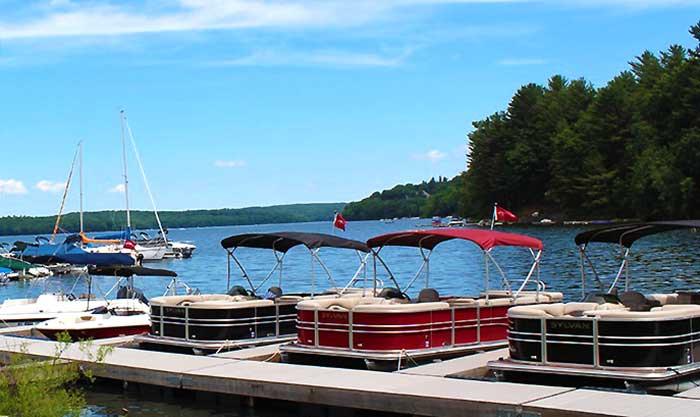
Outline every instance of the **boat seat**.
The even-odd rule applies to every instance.
[[[609,303],[601,304],[595,303],[573,302],[571,303],[541,304],[533,305],[517,306],[510,309],[508,313],[509,317],[521,317],[525,316],[530,317],[565,317],[563,316],[579,317],[590,312],[603,311],[626,311],[626,309],[622,304]]]
[[[628,319],[632,320],[636,319],[659,318],[682,318],[690,316],[700,316],[700,305],[670,305],[653,308],[649,311],[634,311],[620,310],[596,311],[586,312],[586,315],[595,316],[600,318],[613,319]]]
[[[631,310],[629,311],[650,311],[652,308],[661,306],[660,301],[653,299],[649,299],[639,292],[635,291],[628,291],[620,294],[619,297],[623,304]]]
[[[484,299],[480,299],[478,300],[478,304],[482,307],[506,306],[511,305],[513,304],[511,298],[497,298],[493,299],[489,299],[489,300]]]
[[[476,305],[479,303],[474,298],[462,297],[460,298],[453,298],[445,300],[445,302],[446,302],[452,306],[471,305]]]
[[[417,300],[418,303],[422,303],[439,302],[440,300],[438,291],[432,288],[423,288],[419,293]]]
[[[661,306],[667,305],[678,304],[679,302],[679,294],[673,293],[671,294],[652,294],[647,296],[647,298],[655,300],[659,302]]]
[[[384,313],[388,312],[397,313],[407,313],[422,312],[440,310],[449,309],[450,305],[445,302],[425,302],[421,303],[401,304],[365,304],[359,305],[353,308],[353,312],[373,312]]]

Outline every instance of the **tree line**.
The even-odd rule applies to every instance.
[[[687,218],[700,216],[700,46],[689,49],[677,44],[658,54],[646,51],[629,63],[629,69],[622,72],[600,89],[584,79],[568,80],[560,75],[551,76],[546,85],[527,84],[515,93],[506,109],[473,123],[474,131],[469,134],[468,168],[465,175],[462,199],[465,214],[480,215],[488,213],[493,201],[522,212],[538,209],[558,216],[575,217]],[[700,23],[689,30],[695,41],[700,42]]]
[[[313,203],[311,204],[299,204],[229,209],[174,211],[164,211],[159,213],[163,226],[167,228],[221,226],[275,223],[286,223],[331,220],[335,211],[341,211],[346,203]],[[0,235],[41,234],[52,233],[57,216],[0,216]],[[126,227],[126,213],[122,211],[99,211],[84,213],[84,227],[86,232],[122,230]],[[149,211],[131,211],[132,230],[158,228],[154,214]],[[61,218],[61,229],[68,232],[79,232],[79,213],[68,213]]]
[[[408,184],[398,185],[390,189],[374,193],[361,201],[349,203],[343,210],[344,216],[350,220],[364,220],[401,217],[430,217],[435,215],[444,216],[453,214],[461,211],[461,197],[463,185],[460,176],[450,180],[445,177],[432,178],[419,184]]]

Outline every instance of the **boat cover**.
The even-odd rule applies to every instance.
[[[369,248],[362,242],[332,235],[316,233],[294,232],[279,232],[277,233],[266,233],[244,234],[236,235],[225,238],[221,242],[222,247],[227,248],[243,247],[271,249],[281,252],[286,252],[293,247],[304,244],[308,249],[314,249],[325,247],[352,249],[364,252],[369,252]]]
[[[132,257],[124,253],[93,253],[85,251],[81,246],[82,238],[78,235],[69,235],[61,244],[45,243],[24,243],[24,248],[21,253],[23,257],[33,261],[42,263],[63,262],[78,265],[132,265],[136,262]]]
[[[637,240],[646,236],[681,229],[700,228],[700,220],[678,220],[676,221],[664,221],[641,223],[635,223],[610,226],[591,230],[578,234],[575,238],[576,245],[584,245],[593,242],[616,243],[628,248]]]
[[[416,230],[387,234],[374,237],[368,240],[367,244],[370,248],[386,246],[405,246],[425,248],[431,250],[436,246],[442,242],[454,239],[468,240],[476,244],[483,250],[487,250],[497,246],[509,246],[524,247],[539,250],[543,250],[543,243],[538,239],[532,237],[516,234],[489,230],[473,229],[433,229],[431,230]]]
[[[113,276],[130,277],[134,275],[143,276],[154,276],[175,277],[178,275],[174,271],[163,269],[148,268],[137,266],[88,266],[88,272],[90,275]]]

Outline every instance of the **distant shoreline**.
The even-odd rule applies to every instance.
[[[279,205],[263,207],[251,207],[236,209],[186,210],[182,211],[163,211],[159,213],[163,226],[172,229],[180,228],[266,224],[294,223],[332,220],[335,211],[341,211],[347,203],[314,203]],[[55,216],[8,216],[0,217],[0,236],[31,235],[43,235],[52,233],[56,220]],[[93,232],[116,231],[126,229],[126,213],[122,210],[115,211],[84,212],[85,232]],[[151,211],[131,210],[132,230],[157,229],[157,223],[154,215]],[[65,231],[79,231],[79,213],[72,212],[62,215],[61,228]]]

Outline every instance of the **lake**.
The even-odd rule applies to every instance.
[[[172,269],[178,273],[178,279],[205,293],[226,292],[227,256],[220,244],[221,239],[234,234],[259,232],[290,231],[329,233],[363,241],[376,235],[415,228],[426,220],[401,219],[391,223],[372,221],[349,222],[347,232],[333,231],[329,222],[217,227],[170,230],[169,239],[193,242],[198,247],[191,259],[174,259],[151,263],[145,266]],[[697,288],[700,277],[699,264],[695,261],[700,255],[700,234],[690,231],[678,231],[644,238],[633,246],[630,268],[633,288],[643,292],[671,291],[675,288]],[[581,295],[580,260],[573,239],[576,234],[591,227],[524,226],[507,226],[497,230],[529,235],[541,239],[545,247],[540,274],[548,289],[563,292],[568,300],[577,300]],[[430,258],[430,285],[442,294],[477,294],[484,287],[485,263],[481,250],[471,242],[453,240],[437,246]],[[88,396],[91,405],[89,415],[96,417],[117,415],[123,404],[131,402],[136,409],[130,414],[144,417],[174,415],[165,403],[146,403],[108,393]],[[284,258],[284,279],[281,286],[285,292],[311,290],[311,262],[308,250],[304,246],[291,249]],[[61,289],[78,293],[85,292],[85,284],[66,276],[11,284],[0,288],[0,299],[35,296],[46,290]],[[381,255],[400,283],[406,286],[421,264],[420,252],[414,248],[387,247],[382,250]],[[320,256],[338,284],[343,285],[352,277],[360,263],[354,251],[325,248],[320,251]],[[519,280],[525,277],[532,261],[527,249],[497,247],[491,252],[510,280]],[[603,281],[609,284],[616,273],[621,259],[621,251],[613,245],[592,244],[589,253]],[[271,251],[241,248],[235,253],[255,282],[265,277],[276,261]],[[165,277],[136,278],[136,284],[149,297],[161,295],[169,281]],[[112,277],[95,278],[95,293],[105,292],[115,283]],[[332,286],[317,263],[314,276],[317,289]],[[248,285],[232,263],[232,284]],[[495,268],[491,267],[491,289],[501,286],[501,279]],[[425,283],[422,276],[407,293],[414,297]],[[33,236],[0,237],[0,241],[33,240]],[[262,290],[278,283],[276,274]],[[207,415],[235,416],[240,414],[215,414],[202,412]],[[386,273],[380,269],[378,276],[386,281]],[[371,261],[367,276],[372,276]],[[590,290],[594,282],[589,280],[587,285]]]

